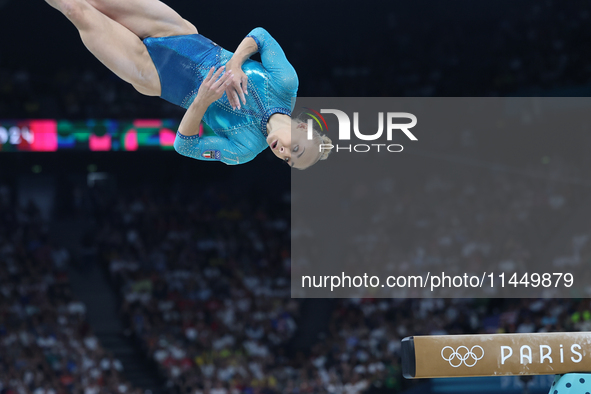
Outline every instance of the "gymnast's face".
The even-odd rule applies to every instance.
[[[302,122],[292,121],[292,127],[286,127],[278,129],[272,133],[267,138],[267,142],[275,155],[293,168],[303,169],[315,164],[318,160],[320,154],[318,141],[314,140],[308,140],[307,135],[307,124]]]

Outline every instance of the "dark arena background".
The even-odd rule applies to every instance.
[[[553,377],[407,380],[402,377],[400,355],[401,338],[413,335],[591,331],[591,304],[588,298],[558,299],[292,299],[290,295],[290,170],[267,151],[245,166],[228,166],[185,158],[173,151],[170,138],[184,111],[158,98],[143,97],[101,65],[84,47],[73,25],[42,1],[0,0],[0,345],[0,394],[123,393],[216,394],[507,393],[547,393]],[[232,52],[252,27],[263,26],[276,38],[299,74],[301,96],[385,97],[416,96],[590,96],[591,88],[591,2],[546,0],[359,2],[194,2],[171,0],[166,3],[198,27],[198,31]],[[478,216],[490,214],[509,231],[527,231],[524,243],[495,243],[496,259],[518,262],[543,250],[568,263],[591,263],[591,228],[575,219],[590,210],[590,161],[574,159],[552,139],[535,141],[548,147],[546,156],[529,154],[528,143],[506,130],[494,138],[477,134],[441,135],[441,148],[468,168],[456,179],[432,179],[400,192],[400,202],[415,205],[401,217],[409,238],[423,237],[434,245],[445,238],[457,253],[472,253],[468,242],[440,231],[451,223],[420,224],[418,213],[437,205],[453,213],[454,227],[466,233],[480,230]],[[53,152],[29,152],[28,133],[35,128],[54,130]],[[515,171],[508,175],[474,162],[499,149]],[[573,218],[576,238],[562,238],[557,218]],[[559,183],[519,175],[534,168],[554,179],[567,178],[577,181]],[[491,196],[485,205],[465,204],[466,192]],[[590,135],[581,135],[580,150],[590,151]],[[400,254],[410,256],[418,246],[410,241]],[[436,257],[441,250],[434,246],[422,251]],[[485,259],[476,252],[470,258]]]

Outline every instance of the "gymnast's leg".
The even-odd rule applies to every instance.
[[[125,81],[131,84],[142,94],[153,96],[159,96],[161,92],[160,80],[157,71],[145,46],[138,36],[127,28],[100,12],[85,0],[45,0],[48,4],[62,12],[77,28],[84,44],[91,53],[108,68]]]
[[[196,34],[197,30],[192,24],[185,20],[174,10],[159,0],[87,0],[91,5],[104,14],[127,28],[142,39],[148,37],[161,37],[181,35]]]

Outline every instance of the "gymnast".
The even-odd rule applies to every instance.
[[[304,169],[328,157],[329,150],[321,151],[320,144],[331,144],[330,139],[314,130],[312,141],[307,138],[308,123],[291,117],[298,86],[297,73],[287,59],[281,47],[265,29],[259,27],[252,30],[241,42],[234,53],[227,51],[197,32],[196,28],[167,5],[157,0],[45,0],[48,4],[62,12],[76,27],[87,49],[109,69],[144,95],[160,97],[187,110],[181,121],[174,143],[175,150],[182,155],[208,161],[220,161],[226,164],[242,164],[251,160],[268,146],[278,158],[295,168]],[[200,125],[202,121],[212,129],[213,134],[199,135]],[[260,53],[261,63],[248,58],[256,52]]]

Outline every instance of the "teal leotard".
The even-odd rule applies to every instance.
[[[252,37],[256,42],[262,61],[246,60],[242,67],[248,78],[246,101],[239,110],[233,110],[225,95],[210,106],[203,117],[203,121],[213,130],[214,135],[195,136],[187,137],[177,132],[174,147],[180,154],[202,160],[221,161],[227,164],[242,164],[251,160],[268,146],[266,142],[267,133],[266,128],[269,117],[275,113],[291,115],[298,86],[297,74],[287,59],[281,47],[265,29],[259,27],[252,30],[247,37]],[[212,67],[217,68],[226,64],[233,54],[201,35],[190,35],[154,38],[145,38],[144,42],[158,71],[162,89],[161,98],[187,109],[195,98],[200,85]]]

